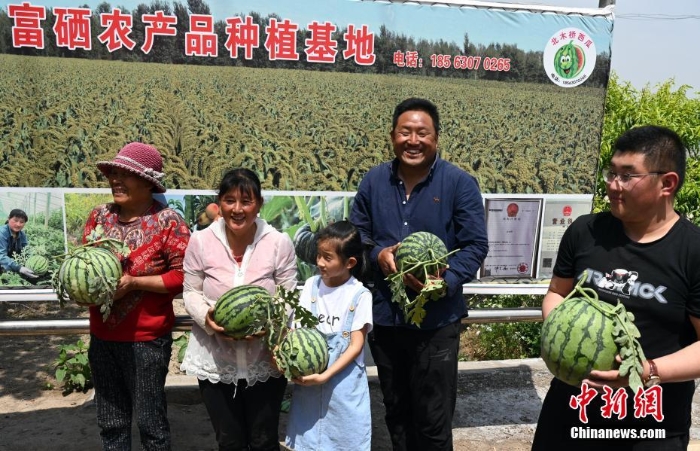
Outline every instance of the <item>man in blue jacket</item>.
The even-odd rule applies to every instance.
[[[439,116],[435,105],[425,99],[411,98],[399,103],[394,112],[390,137],[396,158],[371,169],[360,183],[350,218],[362,235],[363,241],[368,247],[374,285],[373,331],[369,338],[369,345],[377,368],[386,409],[386,422],[395,450],[452,450],[452,422],[456,401],[457,369],[461,319],[468,314],[461,286],[473,279],[487,254],[488,246],[482,197],[476,180],[464,171],[440,158],[438,154]],[[449,257],[449,267],[440,276],[447,285],[446,295],[425,305],[426,315],[420,327],[407,323],[399,305],[391,301],[391,291],[385,278],[396,271],[395,255],[400,242],[410,234],[419,231],[430,232],[443,240],[449,251],[460,249]],[[406,275],[403,280],[413,298],[424,285],[412,275]]]

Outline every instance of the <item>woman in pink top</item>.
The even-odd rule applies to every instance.
[[[184,301],[186,309],[195,322],[181,369],[187,373],[198,377],[200,390],[215,431],[220,450],[279,450],[278,437],[279,410],[286,386],[286,380],[272,363],[271,354],[260,337],[251,337],[241,340],[234,340],[222,334],[223,329],[215,324],[212,317],[214,306],[218,298],[233,287],[246,284],[260,285],[274,295],[277,284],[291,290],[296,287],[297,270],[293,244],[288,235],[279,232],[258,216],[263,201],[259,179],[251,170],[239,168],[227,172],[220,183],[218,195],[221,216],[206,229],[193,234],[187,249],[184,262]]]

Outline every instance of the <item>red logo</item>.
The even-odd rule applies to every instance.
[[[520,209],[516,203],[510,203],[507,207],[507,216],[510,217],[515,217]]]
[[[526,262],[522,262],[518,264],[517,269],[517,270],[519,274],[523,274],[528,273],[529,269],[529,265]]]
[[[563,216],[567,217],[571,215],[572,213],[572,207],[568,205],[565,205],[562,211]]]

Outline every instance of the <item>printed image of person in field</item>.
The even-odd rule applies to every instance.
[[[21,209],[12,209],[4,226],[0,227],[0,272],[13,272],[17,273],[24,279],[32,283],[36,282],[40,276],[35,274],[33,270],[25,266],[19,264],[16,259],[28,245],[28,238],[23,230],[28,218],[27,214]]]

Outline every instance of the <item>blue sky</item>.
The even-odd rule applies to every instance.
[[[700,39],[700,0],[617,0],[614,10],[615,16],[612,38],[612,67],[622,80],[629,81],[638,88],[659,83],[674,78],[677,86],[687,84],[693,87],[692,91],[700,91],[700,63],[688,53]],[[279,0],[250,0],[231,2],[227,0],[207,0],[216,19],[234,14],[256,11],[263,13],[273,12],[303,24],[311,20],[329,20],[337,24],[366,23],[375,31],[382,21],[393,30],[409,35],[429,38],[439,36],[461,44],[463,35],[466,30],[473,42],[491,42],[494,34],[490,19],[499,12],[480,10],[477,15],[455,13],[444,8],[413,5],[396,5],[348,0],[285,1]],[[539,21],[525,33],[514,27],[505,27],[500,30],[500,42],[517,43],[523,49],[541,49],[541,43],[552,35],[552,20],[540,15],[521,14],[537,17]],[[598,8],[599,0],[549,0],[542,2],[518,1],[508,3],[536,4],[567,8]],[[590,26],[599,50],[608,46],[604,21],[581,18],[582,26]],[[33,4],[48,6],[73,6],[86,3],[93,9],[102,0],[32,0]],[[118,0],[110,3],[115,7],[119,5],[129,8],[151,0]],[[695,16],[689,19],[680,19],[687,16]],[[367,17],[372,17],[373,21],[367,22]],[[640,19],[639,15],[645,15],[646,19]],[[662,14],[671,16],[664,19]]]

